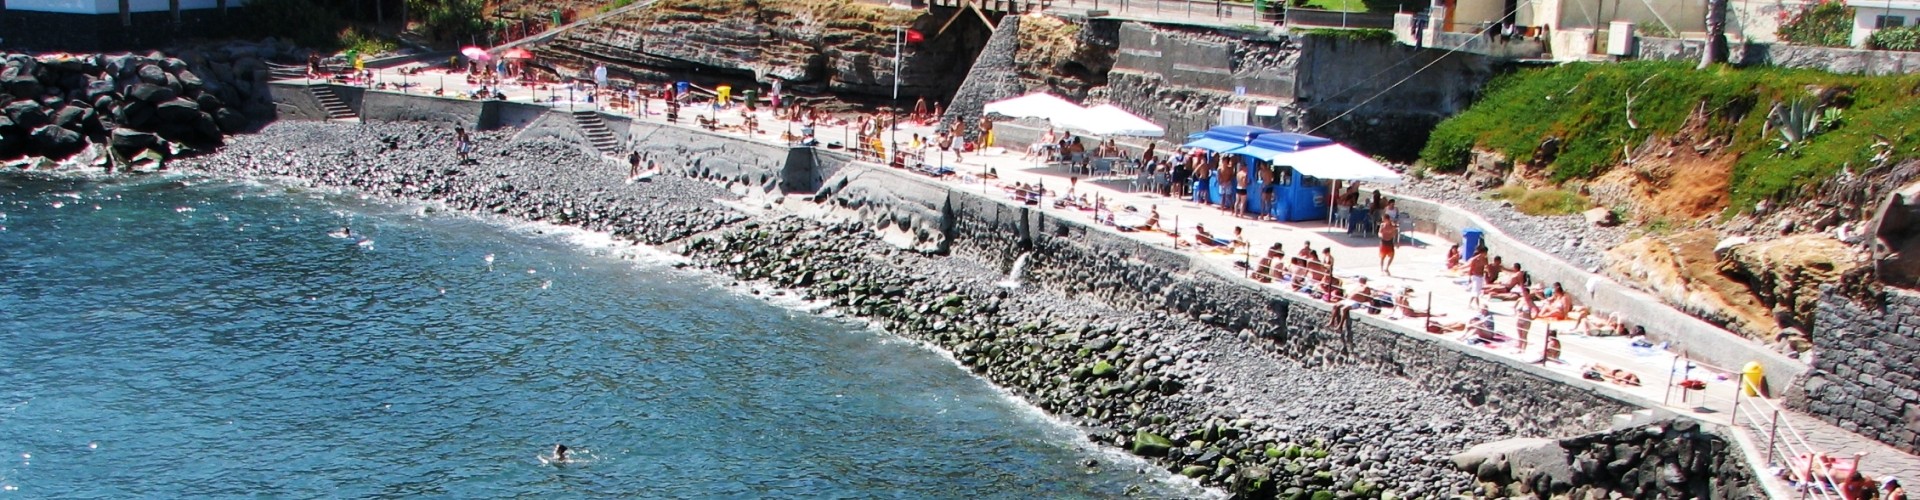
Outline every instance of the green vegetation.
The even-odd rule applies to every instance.
[[[482,0],[408,0],[414,22],[418,22],[418,29],[424,34],[435,41],[454,41],[468,39],[471,35],[484,34],[487,27],[483,15],[485,4]]]
[[[1331,11],[1354,12],[1368,12],[1368,5],[1362,0],[1306,0],[1304,5],[1306,8],[1327,10]]]
[[[1716,147],[1736,158],[1731,175],[1731,206],[1745,208],[1762,199],[1791,196],[1804,186],[1826,178],[1850,165],[1855,170],[1915,157],[1920,143],[1920,75],[1877,77],[1772,68],[1738,69],[1722,66],[1696,71],[1690,63],[1634,62],[1615,64],[1570,64],[1503,75],[1488,84],[1476,106],[1438,125],[1421,154],[1421,161],[1436,171],[1462,171],[1476,148],[1500,153],[1516,164],[1533,163],[1546,138],[1560,138],[1557,156],[1539,159],[1554,183],[1594,177],[1617,165],[1627,152],[1654,137],[1671,137],[1694,121],[1690,134],[1702,144],[1712,137]],[[1787,144],[1772,119],[1797,100],[1814,104],[1817,129]]]
[[[1335,38],[1341,38],[1364,41],[1373,41],[1390,42],[1394,40],[1395,36],[1391,31],[1383,29],[1353,29],[1331,28],[1313,28],[1309,29],[1299,30],[1300,34],[1308,36],[1321,36]]]
[[[1838,1],[1823,1],[1805,6],[1796,16],[1779,26],[1776,33],[1780,40],[1795,44],[1828,47],[1849,47],[1855,10]]]
[[[1488,193],[1486,197],[1496,200],[1506,200],[1511,202],[1515,210],[1524,214],[1540,216],[1571,215],[1580,213],[1590,206],[1586,197],[1570,191],[1555,189],[1530,190],[1523,186],[1507,185]]]
[[[395,41],[359,28],[350,27],[340,32],[338,39],[341,49],[367,55],[390,53],[398,49],[398,45]]]
[[[1920,51],[1920,26],[1908,26],[1899,28],[1888,28],[1878,30],[1871,35],[1868,41],[1869,46],[1876,49],[1900,51]]]

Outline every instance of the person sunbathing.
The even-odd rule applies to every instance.
[[[1256,266],[1252,274],[1252,278],[1256,281],[1262,283],[1271,283],[1276,277],[1274,274],[1276,262],[1284,258],[1284,251],[1280,243],[1274,243],[1258,261]]]
[[[1150,230],[1159,230],[1160,226],[1160,215],[1157,208],[1157,204],[1156,206],[1151,207],[1150,212],[1145,224],[1146,228]]]
[[[1327,324],[1328,329],[1336,331],[1344,331],[1350,323],[1350,313],[1356,307],[1364,307],[1372,301],[1373,290],[1368,286],[1366,277],[1360,277],[1358,281],[1358,288],[1344,299],[1334,305]]]
[[[1196,224],[1195,229],[1194,241],[1203,247],[1212,248],[1227,246],[1229,243],[1219,239],[1210,234],[1201,224]]]
[[[1462,257],[1460,244],[1454,243],[1448,250],[1445,257],[1446,270],[1457,270],[1461,268],[1462,264]]]
[[[1411,304],[1411,297],[1414,293],[1414,289],[1411,286],[1403,288],[1401,292],[1394,297],[1393,303],[1400,317],[1411,318],[1444,317],[1445,314],[1435,315],[1423,310],[1416,310]]]
[[[1525,283],[1531,279],[1524,272],[1514,274],[1507,280],[1493,287],[1493,291],[1489,292],[1488,297],[1493,300],[1511,301],[1518,300],[1523,296],[1531,295]]]
[[[1582,367],[1583,377],[1592,380],[1606,380],[1616,384],[1630,386],[1641,386],[1641,380],[1637,375],[1624,369],[1614,368],[1595,362]]]
[[[1477,335],[1487,335],[1493,333],[1494,321],[1493,316],[1490,310],[1483,306],[1474,317],[1464,321],[1446,323],[1439,326],[1440,333],[1457,333]]]
[[[1550,289],[1550,296],[1542,311],[1537,315],[1535,319],[1552,320],[1567,320],[1572,318],[1577,308],[1571,296],[1566,293],[1562,285],[1556,281]]]

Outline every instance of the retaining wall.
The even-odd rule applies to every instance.
[[[1759,361],[1765,369],[1767,386],[1773,394],[1783,394],[1791,380],[1808,370],[1805,364],[1671,307],[1654,297],[1574,266],[1547,253],[1518,242],[1478,216],[1424,199],[1392,195],[1401,211],[1424,223],[1431,223],[1436,233],[1457,242],[1463,228],[1476,227],[1484,229],[1484,240],[1493,254],[1503,257],[1506,262],[1522,264],[1533,276],[1536,282],[1560,282],[1581,303],[1602,311],[1618,313],[1632,324],[1644,325],[1653,341],[1671,343],[1670,349],[1711,365],[1736,370],[1751,361]]]
[[[1920,354],[1920,292],[1888,288],[1879,304],[1862,304],[1833,292],[1830,286],[1821,291],[1813,334],[1814,350],[1812,369],[1787,395],[1789,406],[1858,434],[1868,436],[1905,451],[1920,454],[1920,368],[1915,368]]]
[[[1837,73],[1880,75],[1894,75],[1920,72],[1920,52],[1908,52],[1800,46],[1784,44],[1749,43],[1731,45],[1729,57],[1731,63],[1744,66],[1767,65],[1791,68],[1814,69]],[[1705,45],[1705,40],[1640,37],[1637,41],[1636,57],[1640,59],[1693,62],[1699,61]]]

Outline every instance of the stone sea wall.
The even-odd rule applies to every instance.
[[[1920,293],[1894,288],[1885,289],[1879,304],[1863,304],[1827,288],[1820,295],[1815,327],[1812,369],[1787,393],[1789,406],[1856,433],[1871,437],[1908,452],[1920,453],[1920,368],[1916,368],[1916,352],[1920,352]]]
[[[1676,418],[1650,424],[1559,440],[1523,439],[1485,444],[1453,457],[1454,466],[1475,475],[1481,486],[1480,496],[1491,498],[1714,498],[1719,499],[1756,498],[1757,480],[1751,468],[1737,457],[1736,444],[1690,419]]]

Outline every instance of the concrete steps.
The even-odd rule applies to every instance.
[[[319,86],[309,86],[308,91],[318,102],[328,115],[328,120],[358,121],[359,117],[330,86],[321,85]]]
[[[620,142],[612,130],[607,127],[597,111],[572,111],[573,119],[595,150],[603,155],[617,156],[620,151]]]

